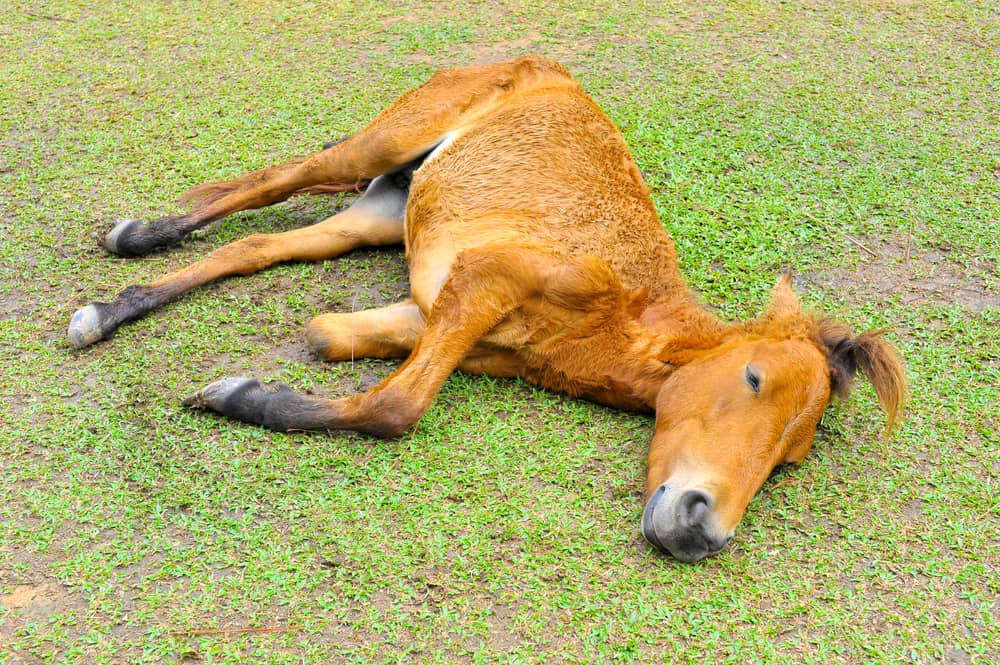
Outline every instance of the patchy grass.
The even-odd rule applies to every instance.
[[[484,662],[593,661],[996,662],[1000,657],[998,454],[1000,142],[997,79],[1000,14],[989,2],[745,2],[424,4],[129,3],[15,2],[0,27],[0,363],[0,661],[60,663],[147,662]],[[540,392],[522,383],[454,375],[419,426],[397,441],[271,433],[182,409],[178,398],[223,375],[251,374],[334,395],[363,389],[392,369],[382,361],[322,366],[304,349],[301,327],[315,313],[390,303],[406,293],[404,265],[394,252],[360,252],[331,263],[287,266],[203,289],[130,326],[106,343],[75,353],[63,339],[73,309],[174,269],[247,232],[286,229],[330,213],[337,199],[305,199],[226,220],[177,249],[133,262],[107,256],[95,242],[115,217],[167,214],[184,188],[310,152],[323,142],[349,133],[439,66],[503,59],[526,51],[565,61],[622,129],[649,181],[692,284],[728,317],[754,315],[779,271],[792,265],[807,300],[860,328],[889,327],[908,362],[914,400],[898,437],[885,443],[869,389],[827,413],[815,450],[799,468],[782,469],[753,502],[731,548],[698,565],[679,564],[649,552],[637,531],[649,420]]]

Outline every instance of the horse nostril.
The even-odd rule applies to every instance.
[[[663,483],[650,497],[643,512],[641,528],[642,532],[649,544],[661,550],[668,552],[681,561],[693,562],[715,554],[722,550],[732,537],[732,533],[726,534],[720,529],[714,510],[716,501],[712,494],[703,490],[691,489],[675,494],[669,483]]]
[[[687,527],[704,524],[710,515],[713,503],[712,497],[705,492],[700,490],[688,490],[678,499],[677,512],[677,516],[679,523]]]

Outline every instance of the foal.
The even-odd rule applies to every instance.
[[[357,357],[406,358],[398,370],[364,394],[335,399],[300,394],[283,385],[265,386],[250,378],[224,378],[204,388],[185,403],[280,431],[349,429],[384,437],[398,436],[418,421],[453,370],[524,379],[534,384],[610,406],[656,413],[642,531],[649,543],[689,562],[717,553],[728,543],[750,500],[776,465],[800,461],[810,448],[818,422],[832,395],[844,394],[858,369],[871,380],[892,428],[906,393],[900,358],[878,331],[855,336],[844,327],[803,313],[787,276],[777,281],[768,310],[754,321],[727,324],[702,308],[680,276],[675,248],[658,218],[641,175],[619,132],[560,64],[538,57],[522,57],[513,62],[437,72],[426,84],[400,98],[362,131],[301,161],[278,165],[225,182],[202,185],[187,193],[192,212],[144,223],[135,219],[119,223],[104,239],[109,251],[135,257],[178,242],[190,232],[235,211],[267,206],[301,192],[365,190],[350,208],[310,227],[271,235],[253,235],[219,249],[197,263],[148,284],[129,287],[110,303],[94,303],[74,313],[67,334],[77,349],[109,337],[119,326],[192,289],[224,276],[252,273],[279,262],[328,259],[361,246],[404,244],[409,268],[411,298],[379,310],[318,315],[305,330],[309,345],[326,361]]]

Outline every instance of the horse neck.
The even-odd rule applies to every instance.
[[[635,319],[635,343],[637,351],[641,356],[654,358],[666,366],[667,375],[679,367],[685,365],[715,349],[738,333],[743,326],[726,322],[704,308],[695,296],[685,288],[664,296],[650,300]]]
[[[620,266],[626,291],[630,293],[626,307],[624,347],[618,346],[621,354],[617,361],[621,370],[630,375],[627,380],[653,409],[660,388],[673,371],[712,351],[744,330],[745,324],[726,322],[707,310],[699,298],[688,286],[680,270],[673,241],[666,235],[656,213],[652,210],[650,226],[655,228],[647,243],[642,243],[646,253],[631,272]]]

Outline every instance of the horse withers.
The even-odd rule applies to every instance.
[[[427,83],[400,98],[360,132],[301,161],[279,164],[233,180],[198,186],[187,194],[191,212],[150,221],[128,220],[117,224],[104,239],[109,251],[136,257],[178,242],[194,230],[233,212],[270,205],[302,192],[365,190],[349,208],[312,226],[272,235],[253,235],[223,247],[190,266],[148,284],[128,287],[109,303],[93,303],[74,313],[67,334],[77,349],[109,337],[119,326],[192,289],[221,277],[255,272],[279,262],[329,259],[360,246],[405,244],[411,297],[379,310],[318,315],[308,326],[305,338],[321,358],[333,361],[360,357],[407,358],[395,372],[366,393],[337,399],[301,394],[284,385],[264,385],[250,378],[224,378],[205,387],[185,403],[277,430],[354,430],[384,437],[399,436],[419,419],[453,370],[522,379],[543,387],[618,408],[656,413],[656,426],[649,453],[646,504],[640,529],[649,543],[687,562],[722,551],[752,498],[777,464],[800,461],[810,448],[821,415],[835,395],[844,395],[858,369],[871,380],[892,430],[907,391],[901,360],[879,331],[854,336],[846,327],[803,311],[787,276],[778,279],[766,312],[749,322],[724,322],[703,308],[680,275],[674,244],[663,229],[641,175],[619,131],[560,64],[540,57],[523,57],[511,62],[437,72]]]

